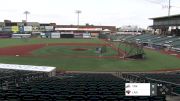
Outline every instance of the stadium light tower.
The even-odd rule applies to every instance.
[[[30,12],[29,11],[25,11],[24,13],[26,16],[26,23],[27,21],[27,17],[29,13],[30,15]]]
[[[171,0],[169,0],[168,12],[168,16],[170,16],[171,10]]]
[[[77,15],[77,24],[79,27],[79,15],[83,12],[80,10],[76,10],[76,12],[75,12]]]

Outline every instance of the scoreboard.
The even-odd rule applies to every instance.
[[[163,84],[149,83],[126,83],[125,86],[125,96],[159,96],[166,95],[170,95],[172,90],[171,91],[171,87],[172,86]]]

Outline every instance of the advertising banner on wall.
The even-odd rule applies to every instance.
[[[24,26],[24,31],[27,32],[31,32],[32,30],[32,26]]]
[[[89,31],[102,31],[102,28],[78,28],[78,30]]]
[[[4,32],[11,32],[12,28],[11,26],[5,26],[3,29]]]
[[[54,29],[54,27],[52,26],[45,26],[45,30],[48,31],[53,31]]]
[[[40,31],[46,31],[45,28],[45,26],[40,26]]]
[[[91,36],[94,37],[98,37],[99,35],[99,33],[91,33]]]
[[[59,31],[78,31],[76,30],[81,31],[102,31],[104,29],[100,28],[57,28],[54,30]]]
[[[39,31],[39,28],[35,26],[33,26],[32,29],[33,32]]]
[[[78,28],[55,28],[56,31],[74,31],[78,30]]]
[[[12,31],[14,33],[20,32],[19,31],[19,27],[17,26],[12,26],[11,32]]]

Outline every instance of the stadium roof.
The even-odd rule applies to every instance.
[[[175,17],[180,17],[180,14],[176,14],[176,15],[164,16],[151,18],[148,19],[154,20],[161,19],[165,19]]]
[[[11,64],[0,64],[0,69],[5,69],[18,70],[32,71],[45,72],[50,72],[56,69],[56,67],[41,66],[39,66],[27,65],[23,65]]]

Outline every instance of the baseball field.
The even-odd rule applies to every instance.
[[[126,60],[122,59],[123,55],[123,51],[119,53],[118,47],[112,43],[109,43],[105,41],[97,39],[0,39],[0,63],[18,64],[33,65],[53,66],[57,67],[58,70],[73,71],[99,71],[105,72],[116,71],[146,71],[167,70],[171,70],[180,69],[180,59],[174,56],[163,54],[157,51],[147,49],[143,50],[145,51],[145,57],[147,57],[143,60],[130,60],[126,59]],[[106,52],[100,53],[98,53],[97,48],[100,48],[98,47],[103,47],[105,51]],[[126,47],[122,45],[123,46],[119,47],[122,50],[126,48]]]

